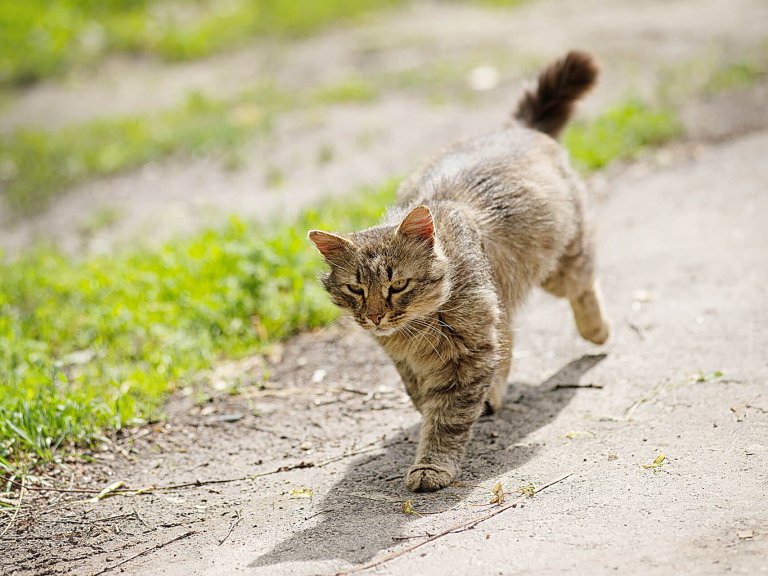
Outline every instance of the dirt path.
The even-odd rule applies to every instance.
[[[410,546],[426,536],[488,512],[493,484],[501,482],[509,494],[529,482],[540,485],[565,473],[574,474],[518,508],[511,509],[466,532],[447,536],[370,573],[383,574],[500,574],[565,572],[664,574],[755,574],[764,569],[768,546],[768,393],[766,389],[768,337],[765,287],[768,277],[768,231],[761,221],[768,208],[768,165],[764,161],[768,132],[707,148],[697,158],[634,176],[630,172],[610,182],[611,195],[598,206],[604,289],[616,332],[609,346],[599,350],[578,340],[564,303],[537,294],[518,323],[517,359],[504,412],[478,424],[459,486],[434,495],[411,495],[402,487],[402,474],[413,454],[418,417],[402,391],[395,372],[375,345],[350,327],[300,337],[275,352],[272,362],[222,367],[212,379],[215,388],[239,383],[239,395],[220,395],[201,408],[182,395],[169,406],[170,423],[135,439],[129,461],[112,451],[89,469],[94,486],[122,480],[134,488],[270,474],[255,478],[81,504],[51,504],[53,509],[20,519],[11,553],[3,556],[6,574],[92,574],[125,561],[126,574],[327,574]],[[423,516],[402,514],[401,505],[409,497],[418,512],[437,512]],[[667,456],[659,470],[646,469],[661,453]]]
[[[468,530],[445,536],[366,574],[482,575],[535,573],[754,574],[765,571],[768,554],[768,310],[766,306],[768,185],[766,87],[762,86],[693,103],[683,111],[691,140],[594,179],[603,286],[615,332],[610,344],[599,349],[578,340],[566,304],[536,293],[517,322],[515,364],[503,413],[479,421],[459,484],[438,494],[413,496],[402,487],[402,475],[412,458],[419,419],[386,356],[354,328],[342,325],[296,338],[270,355],[222,366],[168,403],[168,422],[133,431],[95,455],[92,464],[63,463],[55,480],[94,490],[122,480],[131,488],[157,487],[147,493],[86,502],[90,494],[25,492],[23,509],[1,541],[0,575],[193,574],[310,575],[332,573],[408,548],[443,530],[489,513],[492,487],[500,481],[512,502],[517,488],[571,475],[540,494]],[[322,126],[310,129],[299,113],[281,120],[273,146],[257,144],[253,163],[234,175],[211,165],[175,161],[81,187],[31,221],[0,229],[0,247],[19,249],[44,231],[69,250],[109,249],[151,229],[168,235],[210,223],[237,208],[242,215],[285,214],[324,191],[342,193],[410,169],[416,158],[459,135],[495,126],[516,95],[516,79],[478,96],[473,105],[430,106],[426,96],[397,91],[368,106],[346,106],[329,111]],[[585,110],[594,114],[636,82],[643,86],[660,61],[699,57],[715,46],[752,46],[761,36],[768,5],[758,0],[657,2],[565,3],[541,0],[513,15],[469,19],[470,9],[450,6],[441,25],[430,25],[426,6],[369,25],[391,27],[394,51],[382,49],[369,67],[493,46],[521,50],[542,60],[575,44],[601,51],[607,72],[605,87]],[[310,56],[323,45],[352,71],[366,30],[349,37],[340,31],[301,45],[283,72],[288,83],[303,74],[333,74],[313,65]],[[103,207],[116,207],[121,216],[115,227],[84,240],[75,230]],[[89,110],[70,110],[69,120],[98,114],[103,86],[63,88],[59,95],[93,93]],[[269,191],[263,184],[265,165],[293,167],[282,189]],[[336,148],[335,162],[318,168],[315,149],[330,140]],[[366,150],[354,144],[362,132],[378,135]],[[418,515],[404,515],[401,504],[411,497]],[[667,457],[658,469],[644,468],[662,453]],[[27,104],[44,101],[46,87]],[[169,88],[166,105],[180,95]]]

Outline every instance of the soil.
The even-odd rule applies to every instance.
[[[401,479],[413,456],[419,420],[387,358],[366,335],[344,322],[298,337],[266,355],[214,367],[168,401],[166,422],[122,433],[92,455],[93,463],[66,462],[35,486],[99,490],[117,481],[141,493],[112,495],[93,502],[91,493],[24,491],[21,510],[2,538],[1,575],[78,574],[190,575],[199,574],[309,575],[343,573],[368,562],[402,554],[364,573],[448,575],[479,574],[756,574],[768,572],[768,311],[768,229],[762,219],[768,211],[768,140],[765,87],[759,86],[693,102],[687,110],[688,139],[592,178],[593,204],[599,224],[600,274],[614,333],[607,346],[595,347],[579,339],[566,303],[536,292],[516,322],[515,363],[503,412],[479,420],[458,483],[436,494],[416,495],[406,492]],[[184,181],[197,184],[194,196],[230,211],[224,190],[249,189],[254,198],[247,204],[244,192],[231,192],[248,215],[260,206],[272,216],[316,197],[313,183],[337,181],[340,192],[411,166],[416,155],[503,117],[513,96],[512,87],[503,87],[466,110],[458,104],[433,109],[414,96],[393,93],[370,108],[351,106],[331,112],[321,131],[337,143],[366,122],[397,125],[369,150],[351,153],[319,171],[298,166],[281,193],[254,192],[256,166],[236,175],[178,161],[157,167],[160,185],[136,172],[74,190],[38,221],[22,223],[2,236],[5,245],[24,246],[35,233],[17,231],[64,219],[71,223],[106,190],[123,190],[126,211],[141,199],[163,196],[147,215],[194,204],[182,195]],[[499,41],[547,57],[582,39],[587,47],[603,45],[607,70],[620,70],[630,57],[649,72],[659,59],[697,53],[704,38],[737,47],[757,39],[763,2],[681,2],[614,2],[604,7],[533,1],[507,18],[449,5],[446,18],[424,26],[430,11],[423,5],[385,19],[396,38],[420,38],[419,50],[459,49],[496,30]],[[527,484],[557,483],[507,509],[490,503],[500,483],[510,504]],[[137,210],[103,238],[103,250],[144,232],[133,223]],[[296,60],[307,46],[342,43],[359,32],[338,31],[298,45]],[[93,242],[83,243],[53,231],[53,238],[74,250],[99,249]],[[452,531],[412,551],[429,537],[498,512],[472,528]],[[190,230],[208,221],[195,216],[175,230]],[[304,135],[296,123],[303,147],[318,135]],[[607,88],[620,92],[627,76]],[[286,154],[290,137],[273,152]],[[403,513],[407,499],[417,514]],[[609,100],[596,99],[592,113]]]

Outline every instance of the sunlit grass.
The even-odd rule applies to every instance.
[[[242,163],[242,148],[252,137],[269,133],[276,113],[300,107],[324,106],[336,103],[367,102],[376,97],[377,92],[371,86],[356,80],[347,80],[306,93],[290,93],[266,84],[229,101],[209,99],[199,94],[190,95],[182,104],[161,112],[132,117],[96,120],[68,126],[60,130],[22,129],[7,135],[0,135],[0,180],[8,206],[20,215],[29,214],[43,209],[54,196],[65,193],[72,185],[90,178],[114,174],[174,155],[190,157],[218,157],[226,167],[236,167]]]
[[[306,240],[306,230],[315,227],[353,229],[373,223],[393,197],[393,184],[380,189],[354,195],[359,200],[324,204],[321,210],[307,210],[290,224],[259,225],[233,221],[224,229],[204,232],[191,239],[174,242],[156,250],[138,249],[127,253],[78,259],[47,251],[32,252],[11,263],[0,264],[0,459],[13,462],[32,454],[36,459],[51,460],[65,446],[90,444],[102,429],[117,429],[129,423],[158,418],[166,393],[222,358],[254,353],[299,331],[324,325],[337,314],[316,280],[321,261]]]
[[[715,71],[707,81],[704,86],[705,92],[710,94],[739,89],[748,87],[755,84],[768,76],[768,68],[765,64],[744,60],[744,61],[728,64]]]
[[[241,44],[256,36],[291,36],[304,35],[337,21],[348,20],[370,12],[401,4],[404,0],[181,0],[171,2],[154,0],[0,0],[0,86],[27,83],[61,73],[72,67],[95,61],[108,52],[130,52],[150,54],[169,60],[183,60],[202,57]]]
[[[568,127],[563,137],[563,142],[577,166],[587,170],[597,170],[618,159],[626,160],[634,158],[644,149],[662,144],[682,135],[682,125],[676,113],[668,109],[657,109],[637,100],[630,99],[611,108],[599,116],[587,122],[575,122]]]
[[[91,121],[52,132],[41,130],[20,130],[12,135],[0,137],[0,182],[5,183],[5,197],[11,207],[21,213],[29,213],[44,207],[51,197],[77,182],[90,178],[112,174],[173,154],[200,155],[218,154],[224,157],[234,154],[247,137],[256,131],[268,129],[270,116],[275,110],[275,105],[248,113],[247,101],[235,108],[194,95],[182,105],[163,113],[137,117]]]

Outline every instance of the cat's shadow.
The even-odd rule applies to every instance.
[[[411,497],[426,509],[443,510],[451,508],[470,491],[451,488],[429,495],[413,495],[404,488],[402,478],[414,455],[418,428],[414,427],[392,438],[386,452],[358,458],[349,465],[343,478],[335,484],[319,506],[322,520],[308,519],[312,526],[294,534],[251,563],[252,568],[294,562],[341,560],[354,564],[366,562],[379,552],[392,546],[405,531],[404,527],[419,516],[403,514],[400,504]],[[577,390],[574,386],[584,374],[604,359],[606,355],[585,355],[568,363],[555,374],[539,385],[511,384],[503,410],[496,416],[483,418],[475,424],[473,437],[465,458],[460,481],[469,484],[484,482],[514,470],[533,456],[539,448],[534,445],[518,444],[523,438],[553,420],[574,396]]]

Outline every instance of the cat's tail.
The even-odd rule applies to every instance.
[[[595,83],[599,69],[593,57],[586,52],[571,51],[564,57],[551,64],[540,73],[536,87],[525,91],[514,113],[514,118],[527,126],[557,138],[571,116],[576,101],[586,93]]]

